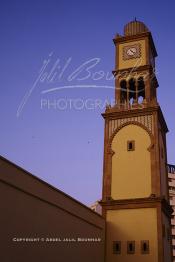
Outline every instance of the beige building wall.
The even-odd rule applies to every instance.
[[[109,210],[107,212],[107,238],[106,240],[108,244],[107,247],[107,262],[137,262],[135,261],[144,262],[158,262],[158,253],[157,240],[158,236],[157,231],[157,212],[156,208],[138,208],[136,209]],[[141,254],[141,241],[149,240],[149,244],[150,250],[149,254]],[[121,254],[113,254],[113,241],[121,241]],[[135,241],[135,254],[127,254],[127,241]]]
[[[104,261],[105,222],[103,218],[84,205],[67,195],[21,169],[3,158],[0,158],[0,222],[1,226],[0,241],[1,252],[0,257],[0,261],[5,262],[29,262],[33,261],[52,262],[65,262],[69,261],[74,262],[87,262],[91,261],[100,262]],[[31,239],[40,239],[37,241],[31,241]],[[46,240],[51,239],[51,241]]]
[[[112,150],[114,154],[112,158],[112,172],[111,195],[112,199],[129,199],[138,198],[149,197],[151,193],[151,160],[150,155],[149,148],[151,144],[151,140],[149,134],[141,127],[133,124],[129,124],[122,128],[115,136],[112,142]],[[134,141],[135,147],[135,151],[127,151],[127,141]]]

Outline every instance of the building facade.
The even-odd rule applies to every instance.
[[[169,192],[170,204],[173,210],[171,221],[171,225],[172,239],[173,256],[173,262],[175,262],[175,165],[168,165],[168,176]]]
[[[102,215],[102,208],[100,204],[99,205],[99,200],[97,201],[95,201],[90,207],[93,211],[101,215]]]
[[[107,107],[103,115],[105,122],[104,157],[103,194],[101,203],[103,215],[106,221],[106,239],[105,262],[117,262],[172,262],[171,234],[171,216],[172,210],[169,203],[167,167],[166,134],[168,129],[157,99],[157,93],[158,83],[155,73],[155,60],[157,53],[151,33],[147,27],[141,22],[135,20],[127,24],[124,28],[124,35],[116,35],[114,42],[116,50],[116,60],[115,67],[113,72],[115,77],[115,95],[116,105]]]

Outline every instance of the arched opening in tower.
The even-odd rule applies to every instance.
[[[120,98],[121,104],[125,104],[127,100],[127,84],[126,80],[122,80],[120,83]]]
[[[138,99],[139,103],[142,103],[145,98],[145,85],[143,77],[139,77],[138,80]]]
[[[135,81],[133,78],[129,80],[129,103],[132,104],[136,102],[136,88]]]

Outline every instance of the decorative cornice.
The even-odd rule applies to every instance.
[[[129,74],[130,73],[138,71],[140,72],[141,71],[150,71],[150,73],[153,73],[153,69],[152,65],[142,65],[144,66],[134,67],[126,68],[122,69],[114,70],[112,72],[114,76],[120,74],[118,73],[128,72],[129,70]]]
[[[127,199],[115,200],[108,198],[107,200],[103,200],[99,201],[99,204],[104,207],[107,207],[108,211],[110,209],[121,209],[125,208],[127,209],[134,208],[138,208],[139,204],[142,207],[144,205],[148,207],[150,204],[150,207],[155,204],[161,204],[162,211],[163,211],[170,219],[173,212],[173,210],[171,206],[169,204],[166,199],[162,197],[151,196],[147,198],[143,198]]]
[[[122,117],[122,118],[127,117],[131,117],[140,115],[144,115],[152,113],[159,110],[159,105],[154,105],[156,106],[153,106],[141,108],[124,109],[124,110],[116,108],[118,107],[116,106],[112,107],[107,109],[105,113],[102,113],[103,118],[106,119],[106,118],[113,119],[118,119]]]
[[[140,127],[144,126],[148,129],[151,134],[154,134],[153,121],[153,114],[148,114],[146,115],[142,115],[131,117],[125,117],[117,119],[111,119],[108,121],[109,125],[108,124],[109,132],[108,131],[109,136],[107,137],[110,137],[118,128],[123,126],[128,123],[130,124],[134,123],[135,124],[139,123],[143,125]]]
[[[162,200],[163,199],[159,197],[149,196],[151,197],[141,198],[125,199],[123,199],[115,200],[111,198],[106,200],[103,200],[99,201],[100,204],[104,206],[109,206],[118,205],[135,204],[148,203],[161,202]]]

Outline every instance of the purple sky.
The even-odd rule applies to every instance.
[[[116,33],[123,33],[123,26],[136,17],[147,25],[152,32],[158,54],[157,63],[157,76],[159,83],[158,98],[170,131],[167,137],[169,163],[174,163],[175,149],[174,145],[175,137],[175,123],[174,119],[175,111],[174,97],[175,53],[175,17],[174,13],[175,4],[173,0],[165,2],[161,1],[118,1],[114,0],[108,1],[91,0],[87,1],[50,0],[24,1],[1,1],[0,13],[1,53],[0,65],[1,69],[1,94],[0,113],[1,123],[0,154],[20,166],[37,176],[74,197],[84,203],[89,204],[101,198],[103,159],[103,137],[104,123],[101,114],[104,110],[103,105],[107,99],[111,101],[114,97],[113,81],[106,79],[114,68],[114,60],[115,52],[112,39]],[[80,85],[95,85],[109,87],[93,88],[85,88]],[[62,89],[46,93],[41,93],[45,90],[52,89],[62,87]],[[75,70],[86,63],[80,72]],[[50,61],[45,69],[41,67],[45,65],[50,57]],[[42,74],[42,81],[36,81],[40,74]],[[65,88],[76,85],[80,86],[75,88]],[[89,66],[89,78],[86,70]],[[48,102],[53,104],[48,109]]]

